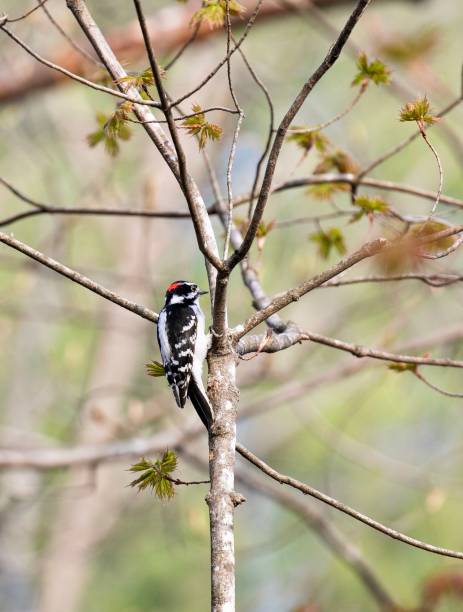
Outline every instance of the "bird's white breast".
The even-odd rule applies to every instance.
[[[195,345],[193,364],[193,374],[195,378],[200,380],[201,378],[203,364],[206,357],[208,348],[207,337],[204,332],[205,324],[205,317],[199,305],[195,304],[192,307],[195,312],[195,315],[197,319],[197,335]]]

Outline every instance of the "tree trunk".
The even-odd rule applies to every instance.
[[[209,357],[209,394],[215,410],[215,422],[209,440],[209,456],[211,487],[206,500],[209,506],[211,546],[211,612],[235,612],[235,572],[233,518],[235,506],[243,500],[234,492],[234,475],[236,432],[236,415],[239,393],[235,385],[235,357],[232,351],[220,354],[212,353]]]

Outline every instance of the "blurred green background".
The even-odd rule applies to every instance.
[[[356,362],[352,356],[308,342],[283,352],[240,362],[238,372],[242,409],[259,401],[263,410],[238,423],[238,439],[272,465],[413,536],[449,548],[462,549],[462,401],[437,394],[407,372],[398,375],[381,362],[362,362],[356,372],[343,375],[339,368]],[[209,536],[205,486],[179,488],[168,504],[128,488],[130,458],[96,468],[45,472],[6,469],[0,476],[0,611],[85,612],[205,611],[209,605]],[[190,407],[178,412],[163,380],[146,377],[145,362],[159,358],[152,325],[2,246],[0,250],[0,405],[2,446],[23,448],[102,443],[191,425],[195,418]],[[112,113],[115,100],[72,82],[23,96],[0,106],[0,176],[39,202],[70,206],[101,206],[176,210],[186,208],[179,190],[141,126],[132,125],[132,136],[114,159],[100,146],[90,149],[85,136],[97,129],[96,112]],[[460,93],[462,6],[451,0],[415,1],[374,1],[351,40],[371,57],[381,56],[405,91],[371,85],[357,106],[345,118],[326,129],[326,135],[363,166],[412,133],[414,126],[397,121],[401,105],[426,93],[437,112]],[[204,285],[206,277],[190,221],[42,215],[3,228],[16,237],[125,296],[156,310],[162,308],[165,286],[175,278],[188,278]],[[377,610],[376,604],[350,568],[336,558],[297,515],[239,484],[248,501],[236,510],[237,609],[245,611],[278,612],[298,609],[349,612]],[[427,338],[415,352],[462,359],[461,342],[444,342],[447,333],[462,330],[463,293],[460,284],[438,289],[411,281],[319,289],[285,311],[284,315],[310,331],[393,351]],[[309,10],[258,21],[244,45],[247,57],[270,90],[279,119],[333,40],[315,15]],[[460,563],[405,546],[320,505],[322,512],[360,549],[385,587],[402,607],[417,607],[425,580],[443,572],[462,572]],[[318,227],[302,222],[269,232],[261,253],[254,248],[251,259],[269,295],[302,281],[337,260],[335,251],[326,262],[308,238]],[[237,55],[232,66],[237,96],[245,112],[233,175],[235,196],[249,191],[269,125],[266,102]],[[317,125],[344,109],[354,97],[355,54],[345,53],[313,92],[297,118],[297,125]],[[436,191],[439,182],[435,160],[420,138],[373,173],[377,177]],[[462,198],[462,108],[457,108],[428,133],[444,166],[444,194]],[[190,89],[224,56],[225,38],[219,34],[190,47],[167,75],[166,86],[175,97]],[[349,194],[339,192],[332,202],[314,199],[303,188],[272,195],[264,219],[269,223],[350,208]],[[41,10],[10,27],[45,58],[70,48]],[[394,233],[391,219],[363,219],[355,224],[345,217],[321,225],[342,230],[349,252],[374,235]],[[33,60],[2,33],[0,37],[0,86],[36,67]],[[134,20],[132,3],[94,0],[88,4],[105,33]],[[317,160],[313,151],[302,161],[296,145],[287,143],[279,161],[275,182],[312,173]],[[212,115],[224,129],[222,141],[207,146],[223,187],[234,122],[228,115]],[[205,107],[231,104],[224,70],[190,100]],[[236,325],[252,311],[251,300],[236,270],[230,294],[230,322]],[[403,214],[426,215],[433,202],[397,193],[381,195]],[[190,166],[209,203],[214,200],[195,141],[184,135]],[[446,390],[463,391],[459,370],[428,368],[426,377]],[[74,40],[85,43],[63,1],[49,0],[48,9]],[[420,272],[459,272],[462,254],[420,265]],[[340,29],[354,3],[320,9],[322,19]],[[0,184],[1,219],[28,208]],[[379,52],[387,43],[404,45],[409,54],[399,62]],[[22,14],[32,2],[7,0],[1,6],[10,16]],[[180,478],[206,477],[180,455]],[[439,206],[439,218],[461,224],[460,209]],[[277,395],[295,382],[308,387],[288,402]],[[207,459],[206,435],[188,447],[190,453]],[[378,272],[373,263],[363,263],[345,276]],[[463,610],[462,601],[443,599],[438,610]],[[167,4],[146,0],[145,11],[153,15]],[[144,70],[148,60],[125,61],[127,70]],[[332,382],[309,386],[322,373],[334,371]],[[241,470],[255,469],[237,459]]]

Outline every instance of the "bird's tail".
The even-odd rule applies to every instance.
[[[203,386],[201,382],[198,384],[194,377],[191,377],[188,389],[188,395],[198,415],[209,432],[214,420],[214,411],[208,399]]]

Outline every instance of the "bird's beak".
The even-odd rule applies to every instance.
[[[200,295],[204,295],[210,293],[207,291],[199,291],[198,294]]]

